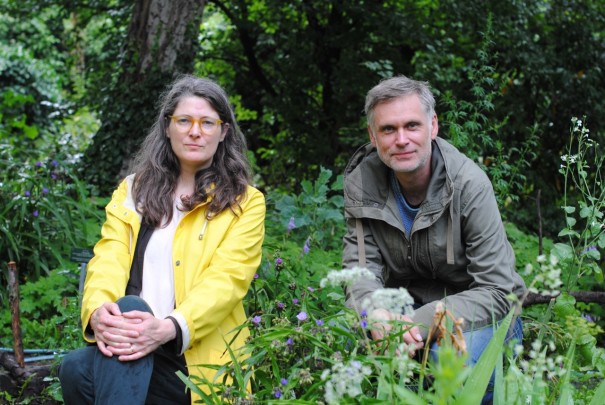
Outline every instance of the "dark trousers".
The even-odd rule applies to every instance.
[[[178,369],[187,375],[184,358],[171,352],[164,347],[160,347],[153,353],[135,361],[121,362],[116,356],[108,357],[102,354],[95,344],[67,353],[63,359],[59,368],[59,376],[64,400],[66,405],[95,404],[100,405],[109,404],[113,405],[164,404],[190,404],[190,395],[184,384],[175,373]],[[137,310],[153,313],[146,302],[137,296],[126,296],[117,301],[122,312]]]

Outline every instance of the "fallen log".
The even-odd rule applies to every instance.
[[[605,304],[605,291],[572,291],[567,293],[575,298],[577,302],[592,303],[598,303]],[[549,303],[551,299],[555,298],[559,295],[546,295],[538,294],[530,292],[527,296],[523,302],[523,307],[527,307],[532,305]]]

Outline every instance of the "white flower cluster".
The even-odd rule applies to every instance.
[[[532,282],[528,288],[530,292],[539,293],[546,295],[555,296],[559,294],[559,289],[563,283],[561,280],[561,270],[559,266],[557,257],[551,254],[547,257],[546,255],[541,255],[537,257],[537,261],[540,266],[536,273]],[[528,263],[525,267],[525,275],[530,277],[534,272],[534,267]],[[542,291],[538,291],[538,287],[542,288]]]
[[[550,342],[544,346],[540,340],[535,340],[531,345],[532,349],[528,352],[528,359],[520,360],[520,365],[524,373],[536,376],[541,376],[545,375],[547,379],[551,379],[563,377],[567,370],[563,366],[564,360],[563,356],[559,355],[554,358],[546,356],[548,351],[554,352],[556,348],[553,342]]]
[[[414,373],[420,371],[420,364],[412,358],[409,354],[412,347],[402,342],[398,347],[399,355],[392,358],[395,367],[399,374],[400,378],[400,383],[406,385],[411,383],[414,377]]]
[[[330,286],[336,287],[340,286],[351,285],[362,279],[373,280],[376,278],[372,272],[366,268],[355,267],[351,269],[331,270],[327,275],[327,276],[320,281],[320,287],[325,288],[323,287]]]
[[[585,138],[588,138],[589,130],[589,129],[585,127],[583,122],[582,120],[577,118],[578,117],[573,117],[572,120],[572,124],[574,124],[573,132],[581,133]]]
[[[362,308],[364,309],[369,313],[376,309],[384,309],[390,312],[399,314],[410,315],[414,314],[413,308],[414,300],[405,288],[400,287],[399,289],[389,288],[380,289],[373,292],[370,297],[365,299],[362,303]]]
[[[561,159],[563,162],[567,162],[571,164],[576,163],[578,156],[579,155],[576,154],[572,155],[563,155],[562,154]]]
[[[513,395],[518,395],[517,399],[507,398],[511,403],[518,403],[523,398],[525,403],[530,404],[545,404],[547,398],[537,393],[543,393],[549,383],[545,379],[549,380],[562,378],[567,372],[564,366],[564,357],[559,355],[554,358],[548,356],[548,352],[554,352],[555,348],[554,344],[551,342],[543,346],[542,342],[538,340],[532,342],[530,351],[527,356],[523,356],[523,346],[519,345],[515,346],[515,353],[518,359],[521,359],[518,364],[512,363],[509,368],[505,379],[508,386],[513,389],[508,391]]]
[[[362,394],[362,390],[361,385],[366,376],[371,375],[371,368],[363,365],[360,361],[352,360],[348,364],[338,363],[334,364],[331,370],[327,369],[323,371],[321,378],[325,382],[325,394],[324,398],[327,404],[339,404],[344,397],[354,398]]]

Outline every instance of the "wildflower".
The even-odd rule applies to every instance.
[[[299,381],[301,385],[309,385],[314,381],[313,377],[310,372],[310,369],[301,369],[298,375]]]
[[[276,258],[275,263],[276,266],[281,266],[283,263],[283,259],[281,257],[277,257],[279,258]]]
[[[288,380],[286,378],[282,378],[280,381],[280,382],[282,385],[286,385],[288,384]]]
[[[56,160],[52,160],[51,163],[52,166],[55,167],[59,164],[58,163]]]
[[[25,198],[26,197],[30,197],[31,196],[31,192],[28,190],[27,189],[24,193]]]
[[[393,313],[402,313],[405,315],[413,315],[413,307],[414,301],[405,288],[401,287],[397,289],[391,288],[380,289],[373,292],[369,298],[365,298],[361,306],[369,312],[375,309],[381,308]]]
[[[322,326],[324,325],[324,321],[320,319],[318,320],[316,320],[316,325],[318,326]]]
[[[279,399],[282,395],[282,393],[279,389],[275,391],[274,394],[275,398]]]
[[[293,340],[292,338],[288,338],[286,342],[286,343],[288,346],[292,346],[293,344]]]
[[[310,249],[310,237],[308,237],[305,242],[305,243],[303,247],[303,255],[305,255],[309,253]]]
[[[258,273],[255,273],[254,277],[253,275],[254,280],[258,279],[260,277]]]
[[[362,319],[360,323],[361,328],[366,329],[368,325],[368,323],[366,319]]]
[[[362,317],[367,317],[367,312],[366,310],[362,310],[360,314]]]
[[[38,209],[37,211],[36,209],[33,213],[34,218],[35,217],[38,217],[39,215]]]
[[[586,314],[584,313],[583,312],[582,317],[585,319],[589,322],[593,322],[594,324],[595,320],[590,314]]]
[[[309,286],[308,285],[307,289],[309,292],[313,292],[315,291],[313,287]]]
[[[37,161],[35,165],[37,167],[42,167],[42,163],[41,161]]]
[[[300,321],[303,322],[307,320],[308,318],[308,316],[306,312],[302,311],[295,317]]]
[[[49,189],[46,187],[45,186],[42,190],[43,195],[44,194],[48,194],[49,193]]]
[[[364,366],[358,361],[354,360],[347,364],[339,363],[334,364],[331,369],[324,370],[321,376],[322,380],[325,381],[325,392],[324,399],[329,405],[341,403],[344,397],[355,398],[362,394],[361,384],[367,376],[371,374],[371,368]]]
[[[254,326],[259,326],[262,320],[261,316],[257,316],[259,315],[252,317],[252,322]]]
[[[53,172],[52,174],[51,172],[51,179],[56,180],[57,178],[57,174]]]
[[[328,286],[338,287],[351,285],[355,283],[360,279],[375,280],[375,275],[371,271],[366,268],[355,267],[351,269],[335,270],[330,271],[325,278],[320,281],[320,285],[322,288]]]
[[[299,304],[299,300],[297,298],[293,298],[292,300],[292,304],[297,305]]]
[[[289,221],[287,229],[288,229],[288,233],[289,232],[296,228],[295,219],[294,217],[291,217]]]
[[[281,310],[285,309],[285,304],[282,302],[277,302],[276,307],[277,309],[281,311]]]

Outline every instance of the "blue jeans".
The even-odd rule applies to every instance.
[[[182,357],[168,352],[161,346],[154,353],[137,360],[124,362],[118,360],[117,356],[108,357],[102,354],[94,344],[68,353],[63,359],[59,368],[59,376],[64,400],[66,405],[95,404],[127,405],[152,404],[190,404],[190,398],[184,384],[175,374],[176,370],[180,370],[187,374]],[[136,296],[127,296],[116,301],[122,312],[137,310],[152,313],[151,309],[144,300]]]
[[[476,364],[492,338],[496,328],[489,326],[479,329],[473,330],[463,333],[464,338],[467,346],[468,357],[466,361],[467,366],[471,367]],[[505,344],[515,339],[520,344],[522,341],[522,320],[517,315],[510,326],[508,333],[505,339]],[[495,371],[493,371],[487,389],[482,401],[482,405],[491,404],[493,400],[493,394],[495,375]],[[436,361],[436,352],[439,346],[434,342],[431,347],[431,357]]]

